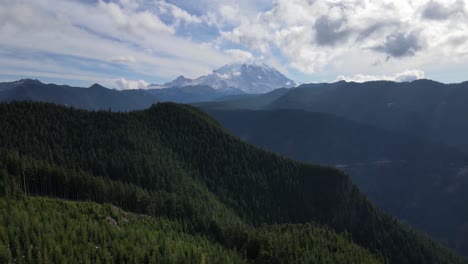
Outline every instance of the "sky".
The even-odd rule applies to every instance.
[[[11,81],[23,78],[32,78],[47,82],[87,87],[95,82],[116,89],[130,89],[141,88],[151,83],[163,83],[182,75],[193,79],[229,63],[247,63],[262,62],[274,67],[290,78],[300,83],[346,81],[388,80],[403,81],[426,78],[448,83],[468,81],[468,0],[275,0],[73,0],[0,0],[0,81]]]

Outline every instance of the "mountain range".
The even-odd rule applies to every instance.
[[[377,81],[360,83],[340,81],[335,83],[305,84],[289,90],[277,90],[270,93],[259,95],[246,95],[219,102],[208,103],[203,105],[210,107],[228,109],[245,109],[268,110],[277,109],[293,109],[329,113],[362,123],[384,128],[388,130],[404,133],[454,147],[468,153],[468,124],[465,120],[468,109],[468,82],[456,84],[444,84],[429,80],[417,80],[410,82],[403,82]]]
[[[193,107],[163,102],[142,111],[115,113],[107,111],[86,111],[44,103],[14,102],[0,104],[0,221],[0,258],[8,262],[20,258],[26,262],[82,262],[188,263],[409,263],[467,263],[464,259],[399,222],[369,202],[347,175],[336,169],[297,162],[257,148],[234,137],[208,115]]]
[[[262,63],[253,64],[237,63],[235,64],[228,64],[214,71],[210,74],[194,79],[185,78],[184,76],[180,76],[172,81],[162,85],[151,85],[147,88],[152,89],[191,86],[208,86],[214,89],[228,92],[232,94],[241,93],[259,94],[262,93],[270,92],[278,88],[288,88],[295,87],[297,83],[289,79],[277,70],[274,68]]]
[[[286,77],[275,69],[264,64],[228,64],[210,74],[193,80],[187,79],[182,76],[171,82],[161,85],[150,85],[144,89],[128,90],[122,90],[108,89],[96,83],[88,88],[80,87],[74,87],[66,85],[46,84],[34,79],[25,79],[12,82],[0,83],[0,101],[30,100],[54,103],[92,110],[107,109],[115,111],[126,111],[146,108],[157,102],[193,103],[220,100],[228,96],[268,92],[281,87],[293,87],[297,84]]]
[[[468,87],[466,82],[458,84],[444,84],[428,80],[419,80],[406,83],[399,83],[384,81],[362,83],[344,82],[302,85],[293,89],[279,89],[267,94],[238,96],[215,102],[197,104],[214,116],[234,134],[256,145],[299,160],[335,166],[349,173],[361,189],[378,205],[390,213],[401,218],[461,252],[468,254],[466,228],[468,221],[468,212],[462,202],[466,200],[468,181],[466,170],[466,159],[468,151],[467,127],[464,118],[467,114]]]
[[[297,160],[321,164],[345,171],[373,202],[391,214],[404,220],[420,230],[429,233],[432,237],[464,254],[468,254],[467,225],[468,214],[463,203],[467,198],[468,186],[466,167],[468,140],[463,136],[468,130],[462,119],[468,112],[464,103],[468,98],[466,83],[447,85],[428,80],[422,80],[405,83],[386,82],[351,83],[345,82],[300,85],[297,89],[280,88],[267,93],[255,94],[242,93],[237,89],[217,89],[205,85],[187,86],[174,86],[170,88],[124,91],[108,89],[96,84],[88,88],[83,88],[40,83],[36,80],[19,80],[21,81],[0,84],[0,101],[42,101],[92,110],[128,111],[148,108],[154,103],[167,101],[191,103],[212,115],[232,133],[257,146]],[[61,160],[59,156],[52,158]]]
[[[466,254],[468,250],[468,231],[465,227],[468,223],[468,212],[464,203],[468,198],[468,155],[456,149],[404,134],[390,131],[374,126],[363,124],[330,114],[297,110],[227,110],[205,109],[208,113],[216,119],[233,134],[254,145],[294,159],[310,163],[331,166],[347,172],[360,189],[378,206],[414,227],[429,234],[439,241]]]
[[[224,91],[216,90],[208,86],[197,86],[173,87],[166,89],[158,89],[118,90],[106,88],[98,84],[94,84],[88,88],[67,86],[68,85],[45,84],[37,80],[27,79],[12,82],[0,83],[0,101],[36,101],[53,103],[91,110],[101,110],[126,111],[149,108],[152,104],[159,102],[167,102],[190,103],[216,100],[232,94],[228,91]]]
[[[158,100],[155,97],[142,90],[130,90],[120,91],[106,88],[96,83],[88,88],[73,87],[65,85],[45,84],[37,80],[27,79],[5,83],[0,83],[0,101],[34,101],[47,102],[91,110],[106,110],[110,109],[116,111],[125,111],[148,108]]]

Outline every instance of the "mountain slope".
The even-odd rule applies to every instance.
[[[190,79],[180,76],[174,80],[163,85],[153,85],[148,88],[165,88],[202,85],[203,86],[209,86],[217,90],[237,89],[247,93],[252,93],[256,94],[268,92],[278,88],[286,88],[295,87],[296,83],[285,76],[275,69],[264,64],[228,64],[212,72],[211,74],[194,79]]]
[[[465,136],[468,132],[468,124],[464,119],[468,112],[468,82],[459,84],[443,84],[428,80],[418,80],[410,83],[399,83],[382,81],[378,82],[358,83],[352,83],[340,82],[332,84],[312,85],[304,85],[292,90],[286,95],[270,105],[269,109],[298,109],[319,112],[333,113],[357,121],[425,138],[435,142],[441,142],[460,149],[468,153],[468,140]]]
[[[265,94],[253,94],[237,95],[227,96],[214,101],[210,101],[194,103],[192,105],[199,107],[205,108],[216,109],[247,109],[258,110],[266,108],[271,104],[289,92],[290,89],[285,88],[281,88]]]
[[[151,217],[129,213],[109,205],[101,205],[85,202],[73,202],[39,198],[24,198],[16,200],[0,198],[0,235],[0,263],[157,263],[186,263],[192,261],[196,263],[248,263],[248,261],[232,250],[228,250],[204,237],[186,234],[183,225],[162,217]]]
[[[196,85],[192,86],[180,86],[168,88],[156,89],[148,89],[144,91],[150,94],[157,98],[159,102],[192,103],[199,102],[212,101],[231,95],[239,95],[243,93],[242,91],[238,90],[217,90],[209,86],[203,85]]]
[[[100,205],[87,202],[66,202],[58,200],[39,198],[24,198],[20,200],[6,200],[0,197],[0,223],[11,223],[4,229],[0,224],[0,230],[5,236],[0,237],[0,262],[7,263],[22,256],[29,263],[98,262],[151,263],[249,263],[249,259],[233,250],[227,249],[203,236],[185,233],[183,224],[163,217],[151,217],[129,213],[109,205]],[[268,240],[270,247],[277,249],[271,257],[278,260],[286,255],[290,256],[289,263],[317,262],[328,263],[382,263],[380,259],[372,255],[367,251],[349,242],[348,238],[336,234],[331,231],[311,225],[266,226],[251,234],[251,244],[257,243],[262,247],[263,240]],[[288,238],[290,242],[299,243],[295,248],[287,248],[282,245]],[[262,261],[268,262],[270,256],[263,252]],[[23,244],[19,242],[19,238],[27,242]],[[12,230],[18,230],[16,236]]]
[[[444,84],[428,80],[417,80],[409,83],[401,83],[386,81],[377,81],[362,83],[357,83],[341,81],[333,83],[305,84],[293,89],[289,89],[286,93],[271,100],[274,92],[246,98],[235,98],[231,100],[224,100],[221,104],[213,105],[209,103],[200,105],[204,107],[211,107],[215,106],[219,109],[252,109],[257,110],[288,109],[305,110],[313,112],[321,112],[334,114],[358,122],[384,128],[388,130],[405,133],[434,142],[448,145],[468,153],[468,126],[465,117],[468,113],[468,82],[456,84]]]
[[[91,112],[37,103],[0,104],[0,147],[8,150],[3,159],[10,176],[5,181],[14,182],[27,193],[74,199],[88,199],[120,205],[130,211],[167,217],[182,222],[187,232],[206,236],[227,248],[234,249],[245,258],[259,262],[277,259],[278,262],[292,262],[291,258],[301,254],[280,242],[272,240],[280,229],[285,231],[279,236],[288,241],[294,233],[307,234],[305,223],[331,228],[338,233],[347,232],[353,242],[375,254],[388,259],[390,263],[463,263],[464,260],[404,226],[369,203],[345,174],[333,169],[298,163],[255,148],[229,135],[217,122],[195,108],[171,104],[159,104],[147,110],[127,113]],[[273,235],[250,240],[253,232],[262,232],[259,226],[270,225]],[[347,255],[340,259],[344,263],[349,263]],[[299,239],[292,244],[303,244]],[[276,252],[286,252],[275,257]],[[304,237],[305,243],[312,238]],[[284,228],[275,224],[285,224]]]
[[[3,87],[9,87],[0,91],[0,101],[21,101],[25,100],[55,103],[84,109],[95,110],[103,109],[106,110],[110,109],[114,111],[126,111],[147,108],[157,101],[155,97],[141,90],[125,91],[119,91],[108,89],[102,86],[95,84],[88,88],[82,88],[66,86],[61,86],[53,84],[44,84],[36,80],[30,80],[26,79],[10,83],[2,83]]]
[[[354,122],[328,114],[293,110],[252,111],[246,110],[225,110],[207,109],[208,112],[234,134],[255,145],[298,160],[335,166],[349,173],[360,188],[379,206],[393,215],[430,234],[435,238],[468,255],[468,234],[464,228],[468,223],[468,215],[463,202],[468,198],[468,179],[466,171],[468,164],[468,157],[459,151],[442,145],[438,145],[402,134],[391,132],[375,127]]]

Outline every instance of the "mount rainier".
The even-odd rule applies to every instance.
[[[289,88],[297,86],[297,83],[289,79],[277,70],[274,68],[262,63],[260,64],[246,64],[237,63],[235,64],[228,64],[214,71],[210,74],[194,79],[185,78],[184,76],[180,76],[173,81],[160,85],[151,85],[147,88],[151,89],[193,86],[209,86],[214,89],[222,91],[231,90],[240,90],[239,93],[244,93],[257,94],[269,92],[278,88]]]

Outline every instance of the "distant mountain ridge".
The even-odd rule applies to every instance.
[[[291,88],[297,86],[297,83],[289,79],[277,70],[276,69],[265,64],[253,64],[237,63],[235,64],[228,64],[212,72],[211,74],[199,77],[195,79],[191,79],[181,76],[170,82],[161,85],[153,84],[146,88],[152,89],[156,89],[177,87],[202,85],[209,86],[217,90],[231,90],[233,95],[237,89],[240,93],[250,93],[257,94],[269,92],[279,88]]]
[[[147,108],[158,101],[156,98],[143,90],[128,90],[120,91],[106,88],[98,84],[94,84],[88,88],[74,87],[66,85],[45,84],[37,80],[29,79],[24,79],[14,82],[0,83],[0,101],[32,101],[47,102],[79,108],[91,110],[100,110],[127,111]]]
[[[47,102],[91,110],[102,110],[125,111],[145,109],[158,102],[166,102],[189,103],[211,101],[230,95],[239,95],[246,94],[241,91],[236,89],[232,90],[216,90],[209,86],[200,85],[192,86],[173,87],[170,89],[150,89],[120,90],[110,89],[96,83],[87,88],[83,87],[74,87],[65,85],[45,84],[38,80],[28,79],[17,80],[19,81],[0,83],[0,101],[32,101]]]
[[[456,84],[445,84],[429,80],[417,80],[412,82],[400,83],[388,81],[377,81],[362,83],[340,81],[335,83],[305,84],[293,89],[279,89],[266,94],[240,96],[220,101],[196,105],[207,110],[236,135],[256,145],[299,160],[333,165],[349,173],[361,189],[367,193],[372,201],[389,212],[406,220],[414,226],[428,233],[468,256],[468,212],[464,203],[468,189],[468,172],[466,159],[468,151],[468,124],[465,119],[468,114],[468,82]]]
[[[276,91],[260,95],[236,98],[221,102],[214,102],[202,104],[206,107],[212,107],[224,109],[253,109],[258,110],[291,109],[329,113],[347,118],[351,120],[384,128],[388,130],[404,133],[452,146],[468,153],[468,123],[466,119],[468,112],[468,82],[453,84],[445,84],[425,79],[400,83],[389,81],[376,81],[360,83],[342,81],[334,83],[304,84],[280,94]]]
[[[284,109],[272,110],[225,110],[207,109],[207,113],[215,118],[232,133],[244,140],[257,146],[297,160],[336,167],[350,174],[353,180],[368,196],[374,203],[389,213],[409,223],[416,228],[428,233],[438,240],[466,255],[468,254],[468,230],[462,228],[468,224],[468,212],[465,203],[468,197],[468,155],[455,149],[402,134],[348,120],[331,114]]]
[[[206,85],[196,85],[192,86],[175,86],[170,88],[158,89],[150,89],[144,90],[148,93],[156,97],[158,101],[163,102],[191,103],[211,101],[214,101],[227,96],[234,95],[244,95],[245,93],[240,90],[236,89],[222,90],[218,90]]]

